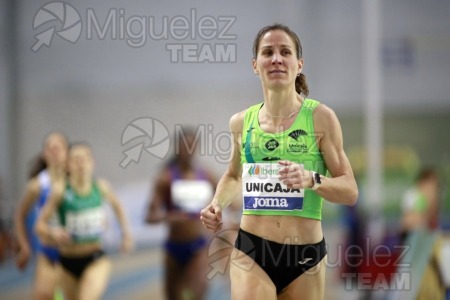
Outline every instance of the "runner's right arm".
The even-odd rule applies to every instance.
[[[245,110],[232,116],[230,120],[230,128],[232,135],[232,155],[230,163],[226,171],[219,181],[214,197],[211,203],[201,211],[201,219],[205,227],[215,232],[219,231],[222,227],[222,210],[229,205],[236,199],[241,197],[241,186],[242,188],[241,176],[242,170],[240,153],[242,132]]]
[[[31,252],[25,225],[27,216],[30,210],[34,204],[39,194],[40,190],[39,182],[36,178],[32,178],[28,183],[26,188],[25,193],[19,206],[16,211],[14,219],[16,236],[19,248],[19,251],[16,258],[16,264],[19,269],[22,270],[24,269],[29,259]]]

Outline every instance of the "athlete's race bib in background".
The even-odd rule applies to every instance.
[[[66,229],[71,235],[75,242],[82,242],[95,241],[100,239],[103,232],[104,232],[106,224],[106,220],[105,211],[103,207],[98,207],[75,212],[66,212]]]
[[[279,175],[279,170],[284,166],[281,166],[277,163],[245,163],[243,166],[242,180],[243,186],[243,210],[273,210],[286,211],[303,210],[304,189],[290,189],[278,179]]]
[[[197,213],[207,205],[212,200],[213,194],[213,188],[210,182],[203,180],[175,180],[171,185],[171,193],[172,199],[175,205],[180,208],[184,211],[193,213]]]

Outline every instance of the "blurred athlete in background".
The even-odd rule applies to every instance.
[[[208,283],[206,276],[208,269],[208,265],[206,249],[208,244],[206,232],[199,219],[199,214],[202,207],[211,200],[216,183],[212,175],[205,169],[194,163],[194,159],[198,141],[192,130],[184,129],[175,135],[175,156],[163,169],[156,181],[153,194],[151,198],[147,218],[147,223],[167,222],[169,230],[167,239],[164,245],[165,255],[164,265],[165,270],[164,287],[165,293],[168,300],[188,299],[204,299],[207,291]]]
[[[108,182],[99,178],[94,178],[94,160],[91,148],[86,144],[75,144],[69,149],[68,164],[69,177],[67,181],[55,183],[52,189],[52,193],[48,202],[44,207],[37,222],[36,230],[44,243],[57,246],[60,253],[60,262],[62,271],[61,282],[66,300],[89,300],[100,299],[105,291],[111,270],[111,262],[102,250],[101,237],[105,227],[106,217],[103,205],[104,201],[111,206],[120,225],[122,236],[121,250],[126,253],[132,250],[132,241],[127,220],[119,200],[113,192]],[[61,227],[51,228],[47,222],[56,211],[61,222]]]
[[[40,211],[48,199],[51,191],[52,185],[60,182],[64,182],[66,177],[66,163],[68,147],[68,142],[65,136],[60,133],[55,132],[48,135],[44,142],[42,151],[31,170],[28,183],[22,200],[16,211],[15,218],[15,229],[18,246],[18,253],[16,257],[16,265],[20,270],[24,270],[31,257],[33,249],[37,251],[35,277],[33,291],[33,299],[53,299],[58,280],[58,250],[54,247],[44,246],[39,240],[35,234],[33,229],[37,217]],[[54,217],[51,222],[53,226],[57,225],[57,221]]]

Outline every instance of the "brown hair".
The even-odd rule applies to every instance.
[[[424,167],[426,168],[421,169],[417,175],[416,178],[416,182],[421,182],[429,180],[434,180],[438,181],[439,179],[438,173],[434,168],[428,167]]]
[[[30,168],[28,174],[28,178],[30,179],[38,175],[39,173],[47,168],[47,164],[42,154],[38,154],[29,164],[30,164]]]
[[[296,55],[298,59],[302,58],[302,47],[299,38],[295,32],[294,32],[288,27],[282,24],[276,23],[275,24],[264,27],[257,34],[253,44],[253,58],[256,59],[258,53],[260,41],[263,36],[267,33],[271,31],[280,30],[286,33],[292,40],[295,46],[296,50]],[[305,75],[302,73],[296,77],[295,84],[295,89],[298,94],[303,94],[308,97],[309,90]]]

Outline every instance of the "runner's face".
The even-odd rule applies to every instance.
[[[64,137],[59,134],[51,134],[47,139],[44,146],[44,153],[43,151],[44,158],[48,166],[52,167],[55,166],[64,166],[66,162],[67,156],[68,146],[66,141]]]
[[[254,72],[259,75],[264,86],[270,89],[280,89],[290,85],[294,85],[296,77],[301,70],[303,63],[303,59],[298,59],[296,55],[296,48],[294,43],[287,33],[281,30],[273,30],[264,34],[259,43],[259,47],[256,59],[253,60],[253,64]]]
[[[78,178],[87,178],[92,177],[93,173],[94,166],[94,162],[91,150],[85,146],[75,146],[69,151],[69,156],[68,165],[70,176],[74,176]]]

